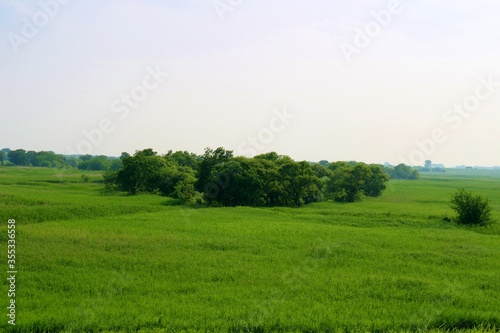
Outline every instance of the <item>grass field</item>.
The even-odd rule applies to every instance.
[[[7,219],[17,219],[16,327],[7,324],[8,282],[4,277],[1,303],[4,310],[0,330],[18,332],[314,332],[457,331],[462,330],[498,332],[500,326],[500,171],[451,170],[444,174],[423,174],[419,181],[392,181],[382,197],[365,199],[354,204],[318,203],[298,209],[280,208],[195,208],[180,206],[175,200],[153,195],[130,196],[103,190],[100,173],[88,173],[91,183],[82,183],[81,171],[1,167],[0,172],[0,240],[6,253]],[[489,227],[462,227],[444,221],[442,217],[454,215],[448,205],[452,193],[460,187],[490,198],[496,223]]]

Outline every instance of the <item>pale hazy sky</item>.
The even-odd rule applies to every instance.
[[[85,0],[0,0],[0,147],[112,155],[150,147],[163,154],[170,149],[202,153],[205,147],[224,147],[246,155],[274,151],[301,160],[350,160],[417,164],[426,159],[447,165],[500,165],[500,0],[398,0],[387,1],[365,0]]]

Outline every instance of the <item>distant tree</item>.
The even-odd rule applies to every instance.
[[[93,156],[89,154],[85,154],[87,155],[83,155],[79,156],[79,159],[82,161],[87,161],[93,158]]]
[[[107,190],[113,190],[117,189],[118,179],[118,173],[117,171],[113,171],[109,170],[103,173],[103,182]]]
[[[25,165],[28,166],[35,166],[37,153],[36,151],[27,151],[26,154],[26,158]]]
[[[278,182],[282,187],[282,201],[285,206],[299,207],[306,203],[317,201],[321,197],[320,184],[320,180],[314,173],[310,164],[304,161],[302,162],[296,162],[289,158],[283,161],[279,166],[278,173]]]
[[[205,202],[202,193],[196,191],[195,185],[197,180],[195,176],[194,169],[192,173],[188,173],[184,174],[181,180],[175,185],[174,190],[172,194],[173,197],[180,199],[184,201],[188,204],[202,204]]]
[[[32,160],[31,165],[37,167],[62,167],[66,165],[66,161],[64,157],[64,156],[53,153],[55,152],[49,151],[39,151],[41,152],[36,152],[35,156]]]
[[[426,160],[425,163],[424,167],[426,168],[431,169],[432,163],[432,161],[430,160]]]
[[[285,206],[287,202],[284,202],[282,185],[280,182],[280,177],[279,166],[283,161],[288,159],[289,157],[281,156],[274,152],[256,156],[252,159],[255,164],[255,171],[262,182],[265,201],[265,206]]]
[[[125,157],[122,162],[122,169],[119,170],[116,175],[116,182],[119,187],[123,190],[127,191],[133,195],[134,195],[144,187],[144,172],[142,166],[144,159],[136,153],[136,156]]]
[[[331,181],[333,177],[333,172],[329,169],[327,168],[328,164],[326,165],[321,164],[317,163],[319,164],[312,164],[311,167],[316,176],[318,177],[319,181],[319,188],[321,192],[321,197],[317,197],[320,202],[329,196],[328,191],[328,185]]]
[[[23,149],[18,149],[16,150],[10,151],[8,154],[9,161],[13,164],[17,166],[26,166],[27,164],[27,154],[25,150]]]
[[[229,162],[233,157],[233,152],[220,147],[215,150],[208,148],[205,149],[205,153],[201,158],[198,168],[197,180],[196,187],[197,191],[204,193],[208,202],[213,201],[213,192],[216,187],[221,181],[225,183],[223,180],[213,178],[220,176],[220,172],[217,171],[217,166]]]
[[[268,197],[265,180],[267,177],[261,160],[242,157],[236,157],[226,163],[217,165],[212,182],[219,185],[215,199],[219,203],[225,206],[263,206],[268,204]]]
[[[419,174],[417,170],[403,163],[393,168],[391,167],[385,167],[384,170],[393,179],[400,179],[415,180],[419,178]]]
[[[190,153],[186,151],[180,151],[172,152],[172,150],[171,150],[165,155],[165,159],[173,161],[180,166],[184,167],[187,166],[194,170],[195,170],[199,167],[198,166],[201,161],[201,157],[196,155],[197,154]]]
[[[354,166],[350,163],[342,162],[331,163],[329,167],[333,172],[333,176],[328,185],[328,196],[335,201],[340,202],[354,202],[360,200],[363,194],[363,187],[365,186],[365,182],[371,175],[371,171],[367,165],[361,164]]]
[[[212,206],[280,206],[299,207],[305,204],[330,198],[336,201],[352,202],[360,199],[363,195],[372,196],[380,196],[389,178],[378,165],[369,165],[352,161],[348,162],[322,163],[297,162],[289,157],[272,152],[259,155],[252,158],[234,157],[232,152],[221,147],[214,150],[207,147],[203,156],[199,156],[186,152],[169,152],[162,157],[150,149],[138,151],[133,156],[123,153],[120,159],[122,165],[118,171],[109,171],[104,174],[104,182],[107,189],[118,188],[133,194],[141,192],[157,192],[167,196],[181,199],[188,203],[205,203]],[[81,162],[81,164],[90,163],[94,158]]]
[[[322,164],[318,163],[315,163],[311,165],[311,167],[316,176],[321,179],[321,178],[326,177],[331,177],[332,175],[331,171],[328,168],[326,164],[326,166]]]
[[[170,160],[163,159],[162,165],[161,165],[156,179],[158,188],[163,195],[168,196],[173,196],[175,191],[175,187],[183,178],[183,171],[181,167],[175,162]],[[194,173],[194,171],[191,172]]]
[[[111,163],[107,156],[102,155],[100,156],[96,156],[89,159],[86,157],[79,163],[78,168],[78,169],[82,170],[103,171],[110,169]]]
[[[64,165],[69,166],[75,168],[79,167],[78,166],[78,161],[79,161],[75,156],[71,156],[65,155],[67,156],[63,156],[64,164]]]
[[[2,165],[4,165],[4,161],[6,156],[6,153],[4,151],[0,151],[0,165],[4,166]]]
[[[146,150],[139,151],[133,156],[125,157],[122,162],[123,163],[122,168],[116,173],[116,180],[118,187],[134,195],[141,191],[152,192],[158,190],[164,175],[164,169],[166,165],[166,161],[151,149],[144,149]]]
[[[342,162],[329,163],[328,169],[332,173],[325,179],[324,192],[326,197],[338,202],[352,202],[360,200],[363,195],[374,197],[380,196],[386,188],[385,184],[389,181],[389,177],[384,171],[382,167],[378,165],[368,165],[364,163]]]
[[[382,192],[386,189],[386,184],[391,178],[386,174],[381,166],[373,164],[369,166],[371,172],[368,176],[364,181],[362,188],[363,191],[366,196],[375,197],[381,196]]]
[[[491,212],[492,208],[490,207],[488,199],[478,195],[475,196],[471,193],[462,188],[452,195],[451,202],[451,207],[458,213],[456,220],[459,224],[472,225],[487,225],[491,220]]]
[[[113,171],[117,171],[121,169],[122,165],[122,160],[119,158],[113,158],[110,162],[109,170]]]
[[[120,157],[119,157],[121,161],[122,159],[122,162],[125,158],[130,157],[130,154],[126,152],[122,152]]]

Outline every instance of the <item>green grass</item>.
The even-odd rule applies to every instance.
[[[0,239],[6,244],[6,219],[16,218],[18,227],[17,326],[7,327],[5,316],[0,329],[16,332],[383,332],[451,331],[496,332],[500,329],[500,222],[486,228],[467,228],[443,221],[442,216],[453,214],[448,205],[451,194],[460,187],[491,198],[494,220],[500,220],[500,172],[480,172],[473,170],[451,171],[445,174],[424,174],[420,181],[392,181],[383,197],[350,204],[318,203],[300,209],[278,208],[261,209],[244,207],[211,209],[176,206],[169,199],[151,195],[128,196],[104,191],[98,173],[87,173],[93,182],[85,184],[81,180],[81,172],[44,169],[0,168],[0,213],[3,222]],[[3,280],[3,307],[7,306],[7,281]]]

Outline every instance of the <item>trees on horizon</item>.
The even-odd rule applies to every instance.
[[[297,162],[288,156],[280,155],[274,152],[259,155],[252,158],[240,156],[234,156],[232,151],[220,147],[214,150],[209,148],[200,156],[186,152],[171,152],[162,156],[150,149],[138,151],[133,155],[122,154],[122,167],[117,171],[110,171],[105,174],[105,182],[108,188],[115,188],[134,194],[141,192],[158,193],[183,200],[189,203],[205,203],[211,206],[278,206],[299,207],[307,203],[329,200],[340,202],[352,202],[360,200],[364,196],[379,197],[386,188],[389,177],[381,166],[355,162],[313,163],[302,161]]]
[[[114,157],[85,155],[75,156],[62,155],[49,151],[34,151],[2,149],[0,153],[0,165],[7,165],[61,168],[77,168],[81,170],[104,171],[104,183],[108,187],[136,194],[142,192],[155,193],[176,198],[189,203],[202,203],[212,206],[280,206],[299,207],[307,203],[329,200],[340,202],[352,202],[360,200],[364,196],[378,197],[382,194],[389,179],[417,179],[419,175],[417,169],[401,164],[395,167],[389,167],[352,161],[348,162],[331,162],[324,160],[317,163],[302,161],[294,161],[291,157],[272,152],[259,155],[251,158],[234,155],[232,151],[220,147],[216,149],[207,148],[202,156],[185,151],[169,152],[163,156],[150,149],[139,150],[133,155],[123,152],[119,158]]]

